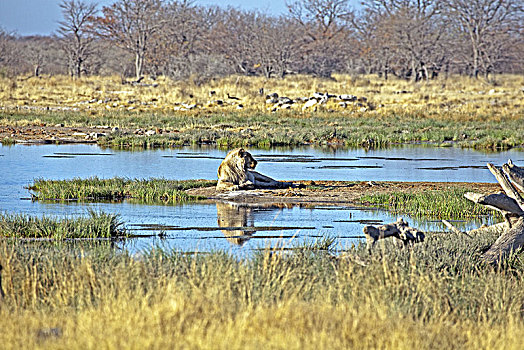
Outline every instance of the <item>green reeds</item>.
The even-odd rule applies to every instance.
[[[54,217],[44,216],[40,218],[21,214],[0,214],[0,237],[25,238],[49,238],[53,239],[80,238],[111,238],[124,236],[126,231],[122,228],[123,224],[119,219],[118,215],[104,213],[90,210],[85,217],[59,219]]]
[[[464,194],[468,190],[453,188],[455,189],[432,191],[426,191],[415,193],[406,193],[400,192],[377,194],[365,195],[359,198],[358,202],[366,205],[370,205],[385,209],[395,213],[404,214],[408,214],[415,217],[421,217],[441,219],[459,219],[476,217],[482,215],[491,215],[495,212],[482,206],[473,204],[472,202],[464,198]]]
[[[117,177],[108,179],[101,179],[97,177],[93,177],[86,179],[75,178],[70,180],[57,180],[35,179],[34,183],[27,188],[37,193],[37,198],[43,200],[122,200],[127,198],[134,199],[148,203],[162,202],[167,203],[178,203],[198,199],[198,197],[188,195],[185,190],[193,188],[204,187],[216,185],[216,181],[206,180],[185,180],[181,181],[162,179],[130,179]]]

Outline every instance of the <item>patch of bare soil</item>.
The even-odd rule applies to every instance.
[[[362,196],[368,194],[378,194],[398,192],[409,193],[416,193],[437,190],[447,190],[457,188],[464,188],[469,191],[483,193],[491,193],[502,189],[495,183],[458,183],[436,182],[351,182],[329,181],[296,181],[293,188],[284,189],[219,192],[213,187],[202,188],[189,190],[188,194],[202,196],[213,202],[218,200],[245,203],[261,204],[268,203],[279,203],[293,205],[332,205],[341,206],[358,205],[357,200]]]
[[[0,125],[0,140],[7,138],[14,140],[17,143],[96,143],[97,138],[110,133],[111,129],[108,127],[68,127],[60,125],[51,126],[44,124],[38,125],[15,126],[7,125]]]

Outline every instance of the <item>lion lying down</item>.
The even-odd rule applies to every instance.
[[[217,172],[218,177],[217,190],[226,191],[230,191],[254,189],[266,189],[287,188],[293,183],[277,181],[269,177],[254,171],[257,162],[250,153],[242,148],[238,148],[230,151],[220,165]]]

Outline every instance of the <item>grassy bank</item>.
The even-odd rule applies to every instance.
[[[107,137],[101,137],[96,142],[102,146],[121,148],[149,148],[199,144],[213,144],[221,147],[254,146],[261,148],[273,146],[295,146],[309,144],[320,146],[328,144],[334,144],[347,147],[385,147],[392,144],[420,142],[483,149],[500,150],[524,145],[524,123],[522,118],[510,118],[494,119],[486,115],[477,117],[471,116],[466,119],[444,118],[427,115],[425,111],[411,113],[401,110],[384,115],[370,113],[365,115],[360,114],[348,115],[327,112],[313,113],[284,112],[278,114],[263,112],[198,113],[187,115],[145,112],[133,115],[121,111],[95,118],[85,118],[81,115],[69,112],[59,112],[3,113],[0,117],[0,124],[34,125],[35,129],[39,129],[41,125],[52,125],[56,124],[94,126],[100,125],[119,126],[122,130],[129,129],[129,132],[107,133]],[[134,130],[162,130],[162,133],[149,136],[134,134]],[[5,143],[13,142],[13,137],[6,137]]]
[[[93,211],[89,211],[87,216],[76,218],[58,218],[46,216],[39,218],[21,214],[0,214],[0,237],[21,238],[48,238],[58,240],[72,238],[110,238],[121,237],[125,235],[125,231],[122,226],[123,224],[116,215]]]
[[[464,194],[470,191],[466,188],[460,189],[454,188],[448,190],[426,191],[415,193],[408,193],[398,192],[382,194],[371,194],[360,197],[358,201],[364,205],[371,206],[376,206],[396,214],[408,214],[415,217],[420,217],[442,219],[462,219],[476,217],[482,215],[492,215],[498,212],[479,205],[477,205],[464,198]]]
[[[176,203],[199,199],[197,197],[188,195],[185,190],[192,188],[206,187],[216,185],[216,181],[208,180],[183,180],[179,181],[175,180],[159,179],[130,179],[117,177],[108,179],[101,179],[97,177],[93,177],[85,179],[76,178],[69,180],[56,180],[36,179],[33,184],[29,185],[28,189],[37,193],[37,198],[43,200],[112,200],[135,199],[145,203]]]
[[[29,125],[37,127],[63,124],[70,127],[97,126],[119,127],[120,131],[99,139],[98,143],[105,146],[146,148],[208,143],[226,147],[244,145],[263,147],[282,145],[295,146],[305,144],[321,145],[331,143],[347,146],[383,147],[391,144],[408,142],[455,143],[461,146],[488,149],[504,149],[524,145],[524,106],[522,102],[522,88],[524,77],[515,75],[501,76],[493,83],[461,77],[453,77],[416,83],[393,79],[387,81],[368,76],[357,77],[337,75],[331,80],[302,76],[291,76],[284,79],[265,79],[253,77],[231,77],[212,81],[198,86],[190,82],[174,82],[163,78],[156,82],[157,87],[122,86],[115,77],[92,77],[74,80],[64,77],[53,77],[20,81],[0,78],[0,125]],[[289,109],[274,111],[273,104],[266,104],[264,94],[257,93],[262,86],[267,93],[272,92],[292,98],[311,96],[317,91],[365,97],[367,102],[352,102],[350,107],[342,108],[336,102],[318,106],[315,110],[302,110],[302,103],[296,103]],[[208,104],[210,90],[215,92],[213,99],[224,100],[222,104]],[[227,92],[242,99],[234,103],[227,102]],[[4,142],[11,142],[17,137],[6,130]],[[181,103],[199,106],[189,110],[180,110]],[[144,131],[154,131],[157,135],[143,136]]]
[[[511,256],[506,264],[496,269],[482,265],[479,258],[481,252],[496,239],[492,236],[469,237],[447,233],[428,235],[426,241],[410,249],[400,249],[389,242],[370,256],[363,247],[351,248],[347,258],[334,259],[327,254],[308,250],[285,254],[277,250],[260,252],[250,259],[240,261],[224,253],[192,255],[160,250],[144,251],[138,258],[101,247],[87,253],[69,249],[0,241],[0,259],[4,296],[0,306],[0,342],[5,349],[89,348],[95,346],[101,348],[243,348],[302,348],[319,349],[375,348],[519,349],[524,328],[524,267],[522,254]]]

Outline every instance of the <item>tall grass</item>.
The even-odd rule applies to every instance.
[[[246,260],[239,260],[225,253],[197,254],[190,255],[159,249],[145,251],[136,257],[101,247],[91,251],[0,241],[0,263],[3,267],[2,279],[5,296],[0,305],[0,340],[3,348],[167,348],[316,348],[520,349],[524,321],[522,309],[524,299],[523,255],[513,255],[501,266],[494,268],[481,264],[480,253],[495,240],[495,236],[478,236],[474,238],[448,233],[428,235],[426,241],[409,249],[400,249],[390,242],[382,242],[370,256],[363,246],[350,248],[346,255],[335,258],[328,254],[302,250],[291,253],[275,249],[265,250]]]
[[[422,217],[442,219],[459,219],[475,217],[482,215],[491,215],[495,212],[480,205],[476,205],[464,198],[464,195],[469,189],[463,189],[453,188],[448,190],[441,190],[427,191],[412,193],[397,192],[391,193],[383,193],[364,195],[357,200],[362,204],[376,206],[398,214],[408,214],[415,217]]]
[[[0,214],[0,237],[21,238],[50,238],[59,240],[69,238],[107,238],[120,237],[125,235],[123,224],[119,219],[118,215],[104,213],[90,210],[87,216],[76,218],[67,218],[59,219],[54,217],[44,216],[40,218],[22,214]]]
[[[118,177],[107,179],[101,179],[97,177],[93,177],[85,179],[76,178],[69,180],[59,180],[35,179],[28,189],[37,192],[37,199],[46,200],[120,200],[128,198],[135,199],[148,203],[162,202],[167,203],[178,203],[198,199],[198,197],[189,195],[184,191],[191,188],[205,187],[216,185],[216,181],[208,180],[185,180],[149,179],[130,179]]]

